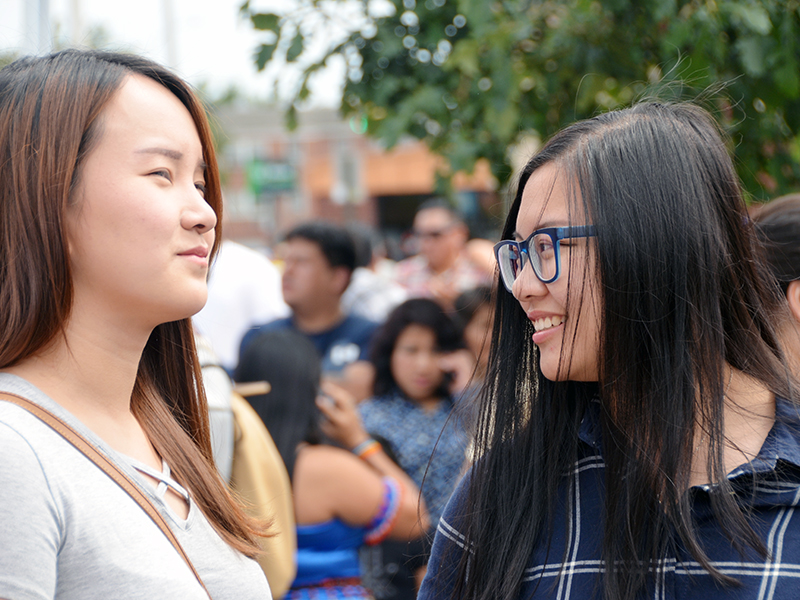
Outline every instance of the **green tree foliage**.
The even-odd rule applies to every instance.
[[[256,29],[265,30],[265,41],[255,54],[260,69],[273,59],[304,65],[290,112],[309,95],[308,78],[334,54],[346,58],[349,72],[342,99],[342,113],[364,119],[369,133],[391,146],[406,134],[424,140],[431,149],[448,159],[452,170],[471,170],[478,158],[487,158],[502,184],[512,175],[508,149],[531,135],[542,140],[570,122],[633,102],[657,87],[661,97],[689,99],[700,90],[714,89],[707,103],[730,136],[742,181],[756,200],[800,189],[800,0],[382,0],[298,0],[290,10],[259,11],[244,3],[242,9]],[[351,19],[339,37],[332,36],[327,51],[309,61],[310,47],[335,23],[342,8],[350,9],[359,6],[361,19]]]
[[[0,54],[0,68],[2,68],[14,61],[17,57],[16,53],[8,51],[2,51]]]

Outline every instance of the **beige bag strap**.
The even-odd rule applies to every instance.
[[[173,532],[159,511],[131,478],[99,451],[85,438],[68,424],[49,411],[21,396],[5,392],[0,392],[0,399],[10,402],[30,412],[58,433],[93,462],[137,502],[146,513],[161,530],[184,560],[208,596],[211,597],[201,578]]]

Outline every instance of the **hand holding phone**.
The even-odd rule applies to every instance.
[[[348,449],[355,447],[369,437],[364,429],[357,409],[355,400],[346,390],[330,382],[323,382],[315,402],[325,419],[321,426],[323,433],[333,440],[338,442]]]

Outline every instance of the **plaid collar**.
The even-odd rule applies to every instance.
[[[728,479],[732,480],[741,476],[764,473],[774,471],[780,462],[787,463],[800,468],[800,405],[777,396],[775,421],[757,457],[751,462],[738,467],[728,474]],[[593,399],[587,409],[578,432],[580,440],[602,454],[602,428],[600,420],[601,405],[599,399]]]

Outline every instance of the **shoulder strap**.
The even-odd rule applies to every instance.
[[[186,563],[208,596],[211,597],[201,578],[173,532],[159,511],[131,478],[99,451],[82,435],[61,419],[49,411],[21,396],[5,392],[0,392],[0,399],[10,402],[30,412],[58,433],[102,470],[127,493],[134,499],[165,535]]]

